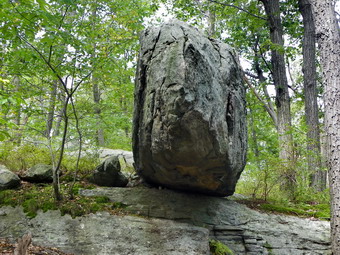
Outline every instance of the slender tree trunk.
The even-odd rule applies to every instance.
[[[260,151],[258,145],[257,133],[255,127],[254,119],[253,115],[254,115],[253,111],[253,107],[249,107],[250,112],[249,117],[249,124],[251,129],[251,133],[252,145],[251,147],[253,152],[255,156],[256,163],[258,170],[261,170],[260,158]]]
[[[316,27],[316,36],[320,52],[320,56],[323,73],[324,91],[325,117],[325,127],[327,138],[327,148],[331,202],[331,228],[332,250],[334,255],[340,255],[340,32],[339,25],[336,18],[335,11],[335,1],[331,0],[310,0]]]
[[[66,98],[63,106],[62,111],[64,122],[64,126],[62,136],[63,134],[62,138],[59,156],[55,167],[53,170],[53,186],[55,199],[56,201],[60,201],[62,200],[62,196],[60,192],[59,181],[60,168],[64,154],[64,152],[66,141],[68,130],[69,118],[67,113],[68,105],[68,104],[70,100],[70,95],[68,94]]]
[[[98,146],[104,146],[105,142],[104,137],[104,132],[102,127],[101,129],[101,110],[100,103],[101,99],[100,94],[100,90],[97,77],[95,75],[95,70],[92,75],[92,87],[93,91],[94,107],[94,111],[96,122],[96,128],[97,126],[96,133],[96,141]],[[93,25],[94,24],[95,26],[96,22],[97,16],[97,10],[95,6],[92,12]],[[92,59],[96,59],[96,48],[97,46],[95,42],[93,45],[93,52],[91,55]]]
[[[96,135],[97,145],[100,146],[104,146],[105,142],[104,137],[104,132],[102,128],[101,127],[101,117],[100,98],[100,91],[98,83],[98,81],[93,75],[92,78],[92,84],[93,92],[94,106],[94,110],[96,122],[97,129],[96,131]]]
[[[49,105],[48,110],[46,124],[45,136],[48,137],[50,137],[53,125],[54,120],[55,108],[57,92],[58,85],[59,81],[58,80],[54,80],[52,84],[51,89],[49,101]]]
[[[282,178],[283,178],[281,187],[289,196],[293,195],[295,188],[295,171],[292,165],[293,154],[293,138],[291,132],[291,120],[290,99],[288,89],[288,82],[286,72],[286,68],[283,50],[278,50],[277,47],[278,46],[283,48],[284,44],[283,35],[283,29],[280,16],[279,0],[260,0],[264,5],[268,21],[270,32],[270,38],[275,47],[272,48],[271,53],[272,74],[276,92],[277,121],[280,147],[279,155],[282,160],[285,169]]]
[[[55,127],[54,129],[53,136],[59,136],[60,132],[60,128],[63,117],[63,108],[62,106],[58,111],[55,123]],[[64,104],[65,104],[66,98],[65,93],[63,89],[61,89],[61,91],[59,93],[57,92],[58,99],[63,107]]]
[[[18,145],[22,144],[21,143],[22,134],[21,119],[21,107],[20,104],[16,110],[14,122],[17,127],[16,126],[14,137],[14,142]],[[13,80],[13,84],[15,85],[15,91],[18,93],[20,89],[21,84],[20,83],[20,78],[17,76],[15,76]]]
[[[259,39],[257,36],[256,42],[254,46],[254,56],[255,56],[254,60],[255,70],[259,81],[261,85],[264,85],[266,83],[266,79],[263,74],[263,70],[261,69],[259,59],[261,58],[261,54],[259,48]],[[276,129],[278,129],[277,114],[270,98],[267,90],[267,86],[263,86],[263,91],[266,99],[268,103],[267,104],[267,111],[272,119]]]
[[[307,152],[308,169],[311,176],[311,186],[319,191],[326,189],[326,172],[322,170],[321,158],[320,135],[317,96],[316,54],[315,31],[315,27],[311,5],[308,0],[299,0],[299,10],[302,15],[304,28],[303,45],[303,64],[304,84],[305,106],[305,114],[307,126]]]

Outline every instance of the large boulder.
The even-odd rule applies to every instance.
[[[48,183],[53,182],[53,167],[52,165],[42,164],[37,164],[27,170],[21,178],[24,180],[35,183]]]
[[[242,77],[242,72],[236,55],[233,49],[227,45],[217,40],[205,37],[202,33],[180,21],[175,21],[147,29],[141,35],[141,49],[138,62],[135,87],[135,102],[133,138],[133,151],[136,170],[147,182],[172,188],[206,193],[216,195],[229,195],[233,194],[237,181],[245,165],[247,141],[246,125],[245,90]]]
[[[20,179],[16,174],[12,172],[3,165],[0,165],[0,191],[3,190],[14,188],[20,186]]]
[[[117,187],[124,187],[126,186],[128,182],[128,178],[121,172],[121,168],[118,156],[113,156],[106,158],[101,164],[97,166],[92,175],[89,179],[89,181],[100,186]]]

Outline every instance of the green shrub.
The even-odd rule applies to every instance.
[[[5,142],[0,144],[0,163],[7,166],[11,170],[15,172],[25,170],[39,163],[51,164],[51,159],[50,154],[47,148],[40,147],[32,144],[24,144],[20,146],[16,146],[9,142]]]
[[[87,175],[90,173],[99,165],[100,161],[98,157],[92,156],[86,156],[79,159],[79,165],[78,178],[82,179]],[[62,163],[62,169],[65,173],[64,172],[63,180],[68,181],[72,181],[74,178],[74,174],[76,170],[77,157],[65,156]]]

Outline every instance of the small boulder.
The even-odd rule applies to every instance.
[[[117,156],[125,162],[126,167],[133,168],[134,163],[133,154],[131,151],[127,151],[119,149],[115,149],[101,148],[99,151],[99,158],[101,159],[105,159],[111,156]]]
[[[20,178],[14,173],[7,169],[8,168],[3,165],[0,165],[0,190],[4,190],[18,187],[19,185],[20,187]]]
[[[127,177],[121,173],[121,169],[120,165],[119,158],[118,156],[111,156],[103,161],[99,166],[97,166],[92,175],[89,179],[89,181],[100,186],[117,187],[124,187],[127,185],[128,181]]]
[[[45,164],[38,164],[36,165],[35,165],[26,171],[24,175],[23,174],[22,179],[28,181],[28,182],[41,183],[48,183],[53,182],[53,166]]]

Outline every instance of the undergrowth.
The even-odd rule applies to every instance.
[[[293,202],[278,200],[270,200],[266,201],[259,199],[243,199],[237,201],[244,204],[253,209],[272,213],[276,213],[301,217],[306,217],[315,218],[323,220],[330,220],[330,207],[329,203],[307,202]]]
[[[280,190],[280,186],[276,183],[275,185],[260,183],[256,186],[248,185],[245,180],[240,180],[237,186],[236,192],[243,195],[247,199],[237,199],[242,203],[254,209],[274,213],[278,213],[303,217],[311,217],[325,220],[329,220],[330,216],[330,198],[328,189],[321,191],[316,191],[306,183],[303,185],[299,185],[292,196],[289,196]],[[265,192],[264,187],[268,187],[271,186],[270,192]]]
[[[68,198],[66,194],[64,194],[64,199],[60,202],[54,201],[52,185],[47,184],[43,185],[38,185],[26,183],[19,189],[15,190],[10,190],[0,191],[0,207],[5,206],[22,206],[24,211],[28,217],[33,218],[36,216],[39,210],[45,212],[49,210],[60,210],[62,215],[68,214],[72,216],[73,218],[100,211],[107,211],[113,214],[123,214],[123,205],[112,203],[108,197],[104,196],[83,197],[78,194],[79,188],[93,188],[92,185],[83,182],[81,183],[77,182],[73,189],[73,193],[74,195],[72,200]],[[69,190],[69,183],[62,184],[64,191]]]
[[[292,203],[287,205],[273,204],[266,203],[260,205],[260,209],[267,211],[280,213],[299,216],[300,217],[309,217],[322,219],[327,220],[331,219],[330,218],[330,206],[327,204],[314,204],[302,203],[294,204]]]

